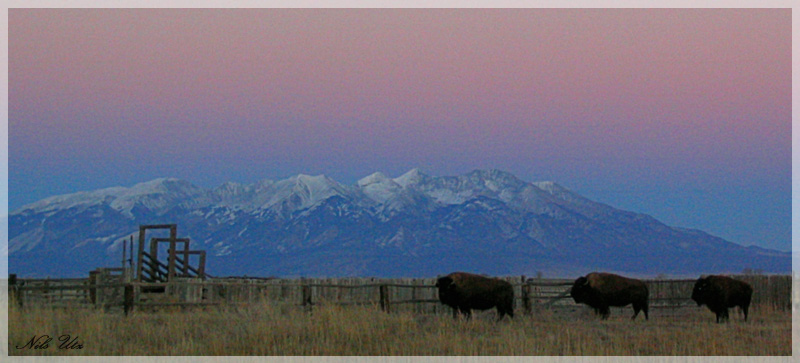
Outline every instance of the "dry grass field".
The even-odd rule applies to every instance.
[[[476,314],[472,321],[453,320],[451,316],[405,312],[385,313],[375,306],[317,306],[309,313],[296,306],[264,304],[153,312],[137,311],[126,317],[119,312],[104,312],[100,310],[33,307],[17,308],[13,302],[8,311],[9,355],[49,355],[60,356],[83,355],[203,355],[246,356],[295,355],[422,355],[520,355],[543,356],[619,355],[715,356],[720,355],[792,355],[791,312],[753,306],[750,321],[743,323],[738,309],[732,310],[730,324],[716,324],[712,313],[705,308],[653,309],[649,320],[630,321],[631,309],[613,309],[610,320],[602,321],[586,307],[548,310],[525,316],[519,311],[515,319],[494,323],[494,310]],[[30,341],[43,335],[53,338],[44,349],[34,349]]]

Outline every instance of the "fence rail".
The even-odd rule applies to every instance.
[[[121,307],[127,312],[132,309],[174,306],[214,306],[269,301],[301,306],[307,309],[320,304],[361,305],[375,305],[388,312],[409,310],[422,313],[449,313],[451,309],[440,304],[434,278],[420,279],[381,279],[359,278],[329,279],[306,279],[222,278],[210,279],[188,278],[167,282],[154,283],[125,281],[126,273],[116,275],[109,271],[85,279],[15,279],[16,283],[9,285],[9,292],[20,305],[41,303],[90,306],[107,309]],[[523,276],[503,278],[511,283],[515,291],[516,307],[527,314],[535,309],[577,306],[568,295],[573,281],[562,279],[527,279]],[[753,305],[768,305],[781,309],[789,309],[791,304],[791,276],[736,276],[754,287]],[[650,291],[650,308],[679,308],[694,305],[690,298],[695,280],[683,279],[679,280],[644,280]]]

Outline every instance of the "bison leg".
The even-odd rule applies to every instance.
[[[497,312],[498,316],[497,321],[500,321],[505,316],[505,312],[504,308],[500,305],[498,303],[497,308]]]
[[[497,308],[498,313],[498,317],[497,321],[500,321],[506,315],[507,315],[511,318],[513,318],[513,310],[511,309],[501,308],[499,305]]]
[[[513,310],[513,306],[510,304],[498,304],[497,307],[498,317],[498,321],[502,319],[506,314],[512,319],[514,315]]]
[[[645,319],[648,320],[648,308],[646,304],[633,304],[634,314],[631,319],[634,320],[638,315],[640,311],[644,312]]]
[[[608,306],[603,306],[598,309],[601,315],[602,320],[606,320],[608,319],[610,314],[610,310]]]
[[[466,318],[466,320],[470,320],[471,318],[471,309],[469,308],[460,307],[460,311]]]
[[[721,308],[715,311],[716,315],[716,321],[717,323],[721,323],[727,321],[728,321],[729,317],[727,308]]]
[[[741,306],[743,314],[744,314],[744,319],[745,323],[747,321],[748,313],[748,309],[749,305],[747,304],[745,304]]]

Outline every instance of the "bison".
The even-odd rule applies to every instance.
[[[608,273],[594,272],[576,279],[570,291],[570,295],[576,303],[583,303],[593,308],[597,314],[601,314],[603,320],[607,319],[610,313],[609,306],[621,307],[633,304],[634,313],[631,319],[635,319],[641,310],[644,314],[646,320],[648,320],[648,288],[642,281]]]
[[[498,322],[506,315],[513,318],[514,294],[512,285],[508,282],[495,278],[491,278],[464,272],[454,272],[438,279],[435,285],[438,289],[440,302],[453,308],[453,317],[457,318],[459,310],[469,320],[472,309],[485,310],[496,306],[498,314]]]
[[[725,276],[713,275],[705,277],[700,277],[696,282],[694,286],[691,298],[700,306],[704,304],[715,314],[717,323],[729,320],[728,309],[739,305],[744,315],[744,321],[747,321],[748,310],[751,300],[753,289],[748,283]]]

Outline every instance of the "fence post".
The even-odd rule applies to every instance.
[[[313,305],[312,300],[311,287],[305,284],[303,285],[302,286],[302,305],[306,311],[310,310],[312,305]]]
[[[530,315],[531,311],[530,288],[530,284],[526,282],[524,282],[521,287],[522,289],[522,296],[523,310],[525,315]]]
[[[98,272],[97,270],[93,270],[88,273],[90,274],[89,275],[88,284],[92,286],[89,290],[89,296],[92,303],[92,304],[96,304],[97,302],[97,287],[96,289]]]
[[[17,284],[17,274],[9,274],[9,301],[17,300],[16,301],[20,308],[23,306],[22,295],[19,290],[19,286]]]
[[[43,285],[44,289],[42,290],[42,294],[44,298],[44,300],[48,303],[52,303],[54,297],[50,296],[50,291],[48,288],[50,285],[49,280],[49,276],[44,280]]]
[[[417,291],[417,287],[418,281],[417,279],[413,279],[412,278],[411,283],[413,285],[411,293],[411,297],[414,301],[418,300]],[[422,310],[419,303],[415,302],[413,303],[414,311],[417,312],[421,312]]]
[[[388,285],[379,285],[379,289],[380,301],[381,310],[385,312],[390,312],[390,299],[388,289]]]
[[[134,288],[132,284],[125,284],[124,288],[123,303],[124,313],[127,317],[128,313],[133,310],[134,306],[135,295],[134,292]]]

